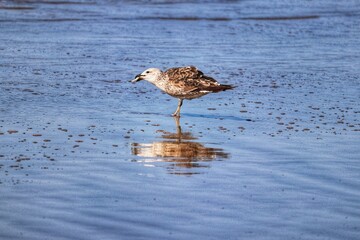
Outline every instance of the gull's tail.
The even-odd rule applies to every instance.
[[[221,85],[213,86],[203,87],[202,86],[201,91],[207,91],[216,93],[219,92],[223,91],[230,90],[236,87],[236,86],[231,85],[219,84]]]

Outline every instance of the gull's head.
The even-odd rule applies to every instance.
[[[131,80],[131,82],[136,82],[141,80],[145,80],[150,82],[152,83],[156,82],[159,76],[161,75],[162,71],[160,69],[156,68],[149,68],[140,74],[136,75],[135,79]]]

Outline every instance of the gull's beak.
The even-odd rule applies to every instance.
[[[130,80],[130,82],[134,83],[144,79],[142,78],[141,74],[139,74],[137,75],[136,76],[133,80]]]

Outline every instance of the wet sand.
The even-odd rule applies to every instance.
[[[278,1],[219,1],[211,3],[149,1],[2,1],[0,8],[0,239],[279,239],[358,239],[359,233],[360,212],[359,147],[360,52],[359,7],[355,0],[343,3],[324,1],[291,4]],[[133,85],[127,81],[148,67],[166,68],[192,64],[222,83],[238,85],[236,89],[184,102],[180,122],[170,116],[178,102],[144,81]]]

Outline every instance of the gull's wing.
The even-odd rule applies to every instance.
[[[168,77],[170,82],[175,86],[179,88],[182,88],[184,92],[186,92],[199,91],[204,89],[209,88],[215,87],[220,85],[216,80],[203,74],[204,73],[199,70],[193,66],[186,66],[188,67],[171,68],[164,72],[166,73]]]

